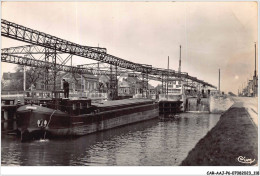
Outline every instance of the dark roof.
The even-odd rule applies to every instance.
[[[137,83],[139,81],[137,77],[127,77],[127,81],[131,83]]]
[[[81,75],[77,73],[72,73],[67,72],[63,73],[59,76],[62,78],[68,76],[75,77],[73,78],[80,79],[81,77]],[[87,79],[94,79],[98,80],[98,77],[94,75],[88,74],[83,74],[83,77]]]
[[[89,79],[98,79],[98,77],[94,75],[88,74],[84,74],[83,77]],[[79,76],[80,76],[80,75],[79,74]]]

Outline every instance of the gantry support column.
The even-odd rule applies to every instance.
[[[165,93],[164,92],[164,81],[163,74],[161,75],[162,85],[162,90],[161,94]]]
[[[117,66],[110,65],[110,77],[109,92],[109,98],[112,100],[114,100],[118,98],[118,92],[117,77]]]
[[[144,98],[144,74],[142,72],[142,98]]]

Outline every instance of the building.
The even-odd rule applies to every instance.
[[[249,97],[254,96],[254,84],[253,80],[249,80],[248,82],[247,89],[247,96],[251,96]]]
[[[118,95],[121,96],[127,96],[142,95],[146,95],[146,85],[142,85],[145,83],[143,81],[138,79],[138,78],[134,76],[130,76],[127,74],[123,74],[118,80]],[[148,95],[151,94],[155,94],[155,88],[152,86],[148,84]]]
[[[168,84],[168,93],[171,94],[178,94],[182,92],[182,84],[180,80],[176,80],[174,81],[169,81]]]
[[[129,81],[128,83],[126,78],[125,80],[119,82],[118,85],[118,96],[129,96],[133,95],[133,91],[132,93],[131,88]]]
[[[4,89],[8,89],[8,88],[10,84],[12,79],[10,78],[12,77],[10,72],[6,73],[3,73],[2,79],[1,82],[2,91]]]
[[[135,94],[135,90],[136,84],[138,80],[136,77],[132,77],[127,74],[122,74],[118,79],[118,96],[131,96]]]
[[[19,72],[12,73],[8,72],[4,72],[1,80],[1,84],[2,88],[1,86],[2,91],[4,90],[11,91],[15,90],[16,91],[22,91],[23,89],[23,73]]]
[[[70,91],[77,92],[98,92],[99,80],[100,79],[96,76],[88,74],[84,74],[82,75],[75,73],[63,73],[65,74],[61,74],[58,79],[57,84],[56,86],[61,89],[63,89],[63,81],[61,80],[65,79],[69,84],[69,87]]]
[[[155,87],[149,84],[148,85],[148,94],[151,95],[155,95],[156,93],[156,91]]]
[[[181,94],[182,92],[182,85],[181,80],[171,80],[169,81],[168,82],[168,94]],[[165,81],[163,87],[160,85],[160,87],[157,87],[157,91],[159,88],[160,93],[164,92],[162,93],[166,94],[165,93],[167,94],[167,84]]]
[[[241,92],[238,92],[238,95],[241,96],[253,97],[257,97],[258,95],[258,76],[253,76],[253,79],[248,81],[246,86],[243,88]]]
[[[99,75],[99,83],[98,88],[99,92],[106,93],[108,92],[110,79],[109,77],[105,75],[101,75],[100,77]]]
[[[253,76],[253,96],[257,97],[258,95],[258,76]]]

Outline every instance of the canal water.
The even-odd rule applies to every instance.
[[[155,119],[105,131],[92,134],[77,138],[63,139],[41,140],[34,141],[23,143],[15,136],[2,134],[1,143],[1,161],[2,165],[42,166],[93,166],[177,166],[184,160],[188,153],[196,144],[200,139],[204,137],[211,128],[215,126],[219,119],[220,115],[215,114],[181,113],[179,119],[175,120],[160,121],[159,119]]]

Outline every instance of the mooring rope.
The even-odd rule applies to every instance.
[[[49,121],[46,126],[47,127],[48,127],[52,117],[56,110],[54,110],[51,115]]]
[[[51,115],[49,121],[46,126],[45,128],[47,128],[48,127],[52,117],[56,110],[54,110]],[[44,135],[44,141],[45,139],[46,133],[46,129]]]

